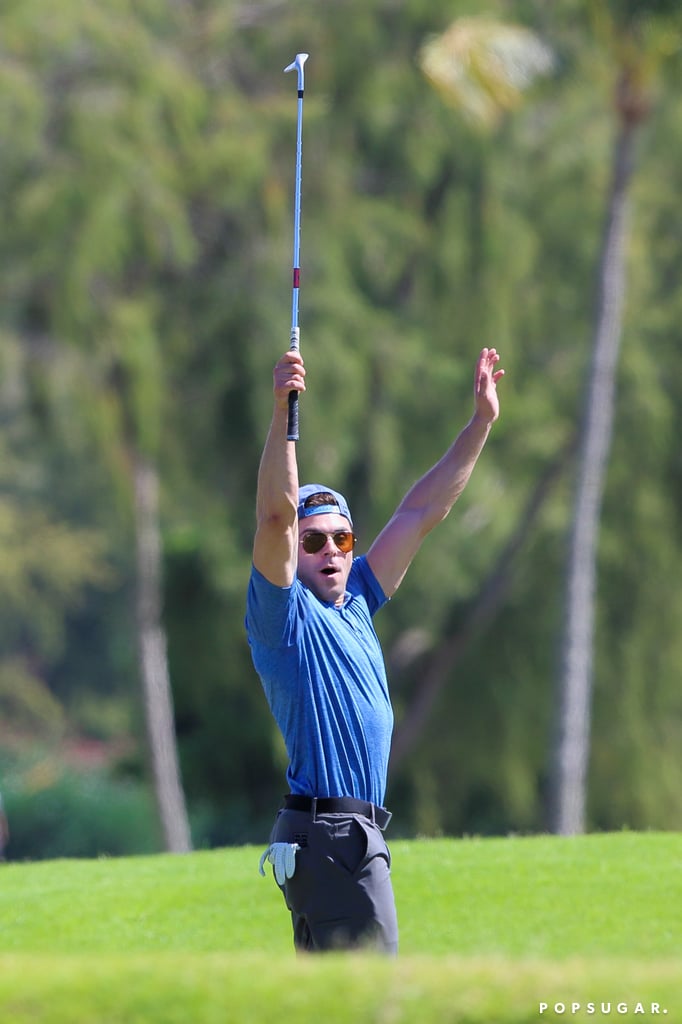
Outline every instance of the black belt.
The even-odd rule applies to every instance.
[[[294,794],[289,794],[284,797],[284,807],[289,810],[308,812],[314,814],[358,814],[369,818],[383,831],[388,825],[392,816],[391,812],[370,802],[344,797],[334,798],[317,798]]]

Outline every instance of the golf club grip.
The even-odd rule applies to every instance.
[[[291,390],[288,396],[288,413],[287,440],[294,441],[298,441],[299,437],[299,406],[298,401],[299,395],[297,390]]]

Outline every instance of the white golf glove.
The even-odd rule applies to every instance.
[[[275,878],[278,884],[283,886],[286,879],[291,878],[295,870],[295,859],[296,853],[301,847],[295,843],[276,842],[270,845],[261,856],[259,866],[260,875],[265,876],[264,864],[267,859],[273,866]]]

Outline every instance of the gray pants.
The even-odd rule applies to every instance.
[[[398,953],[398,926],[390,872],[390,854],[381,831],[375,823],[362,815],[342,813],[325,814],[283,809],[278,813],[269,842],[297,843],[300,847],[296,855],[296,870],[281,888],[292,918],[296,951],[322,951],[367,948],[390,954]]]

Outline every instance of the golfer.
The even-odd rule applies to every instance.
[[[503,374],[496,349],[483,348],[475,366],[473,415],[441,459],[410,489],[364,556],[355,557],[352,513],[344,496],[325,484],[299,485],[295,443],[287,440],[288,394],[305,391],[305,367],[299,352],[288,350],[274,368],[274,413],[259,467],[253,564],[248,592],[246,626],[254,664],[287,749],[289,794],[284,798],[259,869],[269,860],[292,917],[295,948],[299,951],[321,951],[367,947],[391,954],[398,950],[398,927],[390,873],[391,857],[382,834],[391,817],[384,804],[393,717],[382,652],[372,624],[373,615],[393,596],[426,535],[445,518],[466,485],[499,411],[496,383]]]

